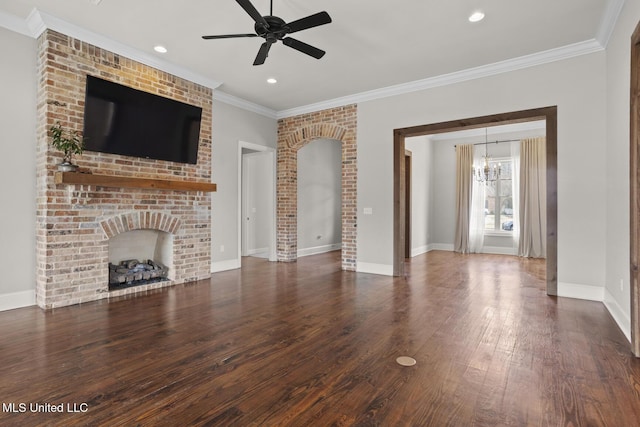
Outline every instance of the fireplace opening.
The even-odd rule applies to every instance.
[[[109,273],[108,282],[110,291],[162,281],[172,280],[173,250],[173,236],[169,233],[157,230],[143,229],[124,232],[109,239]]]

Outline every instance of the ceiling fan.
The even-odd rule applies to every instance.
[[[239,5],[248,13],[255,22],[254,28],[256,33],[240,34],[214,35],[201,36],[205,40],[214,39],[236,38],[251,37],[261,37],[266,40],[261,46],[255,59],[253,65],[263,65],[269,53],[271,46],[279,40],[287,46],[318,59],[324,57],[325,51],[300,41],[291,37],[287,37],[288,34],[330,23],[332,20],[328,13],[324,11],[287,23],[282,19],[273,15],[273,0],[270,3],[270,15],[262,16],[259,13],[249,0],[236,0]]]

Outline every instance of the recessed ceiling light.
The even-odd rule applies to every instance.
[[[482,20],[485,16],[485,14],[484,13],[480,11],[476,11],[476,12],[469,16],[468,20],[471,22],[478,22]]]
[[[268,78],[267,81],[269,84],[273,84],[277,83],[277,80],[274,78]]]
[[[161,45],[158,45],[154,47],[154,49],[155,51],[161,53],[166,53],[167,51],[166,47],[165,47]]]

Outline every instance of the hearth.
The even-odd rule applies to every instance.
[[[168,280],[168,276],[169,268],[162,263],[151,260],[141,261],[134,259],[122,261],[116,265],[109,262],[109,291],[120,289]]]

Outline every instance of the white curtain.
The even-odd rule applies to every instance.
[[[544,258],[546,254],[546,158],[545,151],[546,139],[542,137],[522,140],[520,160],[520,211],[519,215],[520,225],[520,236],[518,254],[525,257]]]
[[[513,219],[513,227],[512,232],[513,246],[516,250],[519,248],[520,236],[520,188],[519,190],[520,181],[519,177],[520,173],[520,141],[515,141],[510,143],[510,148],[512,164],[512,197]]]
[[[469,222],[469,253],[481,253],[484,245],[485,217],[485,197],[486,185],[472,178],[472,189],[471,206]],[[477,150],[474,154],[474,168],[481,168],[485,165],[481,150]]]
[[[456,225],[454,247],[454,252],[465,253],[469,253],[469,226],[470,222],[472,197],[471,195],[472,189],[473,145],[456,145]]]

